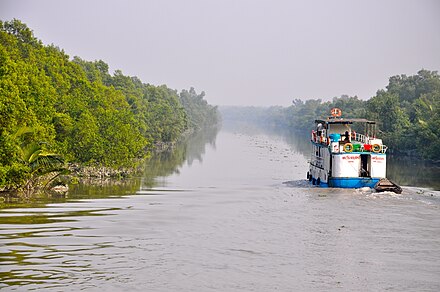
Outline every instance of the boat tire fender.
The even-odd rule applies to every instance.
[[[374,144],[373,146],[372,144],[372,149],[374,153],[379,153],[381,150],[381,146],[378,144]]]
[[[352,152],[353,150],[353,144],[349,143],[346,143],[343,147],[344,151],[347,152]]]

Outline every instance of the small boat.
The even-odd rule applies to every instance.
[[[393,192],[399,194],[403,193],[402,192],[402,188],[394,182],[386,178],[383,178],[379,180],[379,181],[374,187],[374,188],[376,191],[377,192],[387,192],[385,191]]]
[[[355,188],[369,187],[374,189],[377,184],[379,190],[386,189],[387,185],[380,180],[386,179],[386,152],[388,147],[382,143],[382,139],[376,137],[376,122],[365,119],[347,119],[342,117],[342,110],[334,107],[331,111],[331,116],[325,119],[319,119],[315,120],[315,128],[311,134],[312,151],[309,170],[307,174],[307,178],[313,185],[317,185],[322,187]],[[400,187],[393,183],[394,190],[398,191]]]

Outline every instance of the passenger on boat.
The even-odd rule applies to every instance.
[[[360,176],[363,177],[369,177],[370,175],[367,169],[366,171],[365,169],[361,167],[361,169],[360,173],[361,171]]]
[[[350,135],[348,131],[346,131],[344,135],[345,137],[343,141],[345,143],[349,143],[350,141]]]
[[[317,135],[320,136],[321,136],[322,131],[323,127],[323,126],[320,122],[317,126]]]

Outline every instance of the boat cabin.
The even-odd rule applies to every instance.
[[[338,117],[330,117],[326,119],[319,119],[315,120],[315,128],[312,132],[312,140],[313,142],[331,146],[331,153],[352,152],[365,152],[386,153],[387,147],[382,143],[382,139],[376,138],[376,122],[365,119],[346,119]]]

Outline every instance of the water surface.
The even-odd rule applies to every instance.
[[[234,129],[200,135],[172,153],[165,153],[154,158],[146,167],[143,177],[115,185],[91,186],[75,185],[68,197],[17,204],[3,204],[0,213],[0,289],[7,291],[39,290],[52,291],[348,291],[440,291],[440,193],[426,188],[405,186],[402,195],[391,193],[377,194],[368,189],[358,190],[324,189],[311,187],[304,179],[307,171],[307,159],[297,144],[280,136]]]

